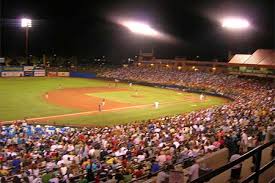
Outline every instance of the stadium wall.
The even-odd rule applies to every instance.
[[[48,71],[47,74],[48,77],[57,77],[57,73],[59,72]]]
[[[70,72],[62,72],[48,71],[47,74],[48,77],[69,77],[71,75]]]
[[[1,73],[1,77],[20,77],[24,76],[24,72],[22,71],[4,71],[2,72]]]
[[[45,69],[32,66],[0,66],[0,76],[3,77],[25,77],[23,76],[30,77],[28,76],[42,77],[46,76],[46,72]]]
[[[52,72],[50,71],[46,72],[46,70],[42,68],[31,66],[0,66],[0,77],[43,77],[47,76],[52,77],[68,77],[70,76],[70,72]],[[90,78],[92,76],[86,76]],[[84,75],[83,77],[85,77]]]
[[[70,72],[70,77],[74,77],[87,78],[96,78],[96,74],[94,73],[90,73],[76,72]]]
[[[57,76],[60,77],[69,77],[70,76],[70,72],[57,72]]]

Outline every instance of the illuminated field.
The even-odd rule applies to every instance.
[[[221,97],[207,96],[204,101],[200,101],[198,94],[138,85],[129,86],[128,84],[120,83],[116,86],[114,82],[92,79],[68,78],[0,78],[0,120],[4,121],[27,118],[35,121],[59,124],[85,126],[94,125],[101,126],[119,124],[149,119],[167,115],[171,115],[185,113],[216,105],[221,105],[229,101]],[[99,105],[104,99],[105,103],[100,113],[99,111]],[[154,102],[159,102],[159,107],[157,110],[154,106]]]

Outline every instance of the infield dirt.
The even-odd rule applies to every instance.
[[[48,98],[44,97],[47,102],[64,107],[78,109],[87,111],[87,110],[91,111],[98,110],[99,103],[100,104],[103,100],[103,98],[102,98],[91,96],[85,95],[89,93],[106,92],[123,91],[127,91],[128,90],[124,88],[120,88],[98,87],[94,87],[92,88],[81,88],[61,89],[48,92]],[[103,108],[106,110],[118,108],[128,107],[132,105],[128,103],[122,103],[106,99],[105,100],[105,104]]]

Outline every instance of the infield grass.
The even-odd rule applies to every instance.
[[[190,93],[171,90],[137,85],[130,87],[126,84],[120,83],[118,88],[126,88],[130,90],[126,91],[103,92],[91,93],[85,94],[97,97],[104,98],[115,101],[124,103],[128,103],[139,107],[99,112],[91,115],[83,116],[65,117],[61,119],[49,120],[54,121],[58,124],[62,124],[66,125],[73,124],[77,124],[81,125],[90,124],[101,126],[119,124],[136,121],[138,121],[170,115],[185,113],[216,105],[221,105],[229,101],[221,97],[207,96],[204,102],[199,101],[199,95],[194,93]],[[47,92],[53,90],[63,88],[101,87],[105,87],[109,85],[110,81],[92,79],[70,78],[43,78],[24,77],[20,78],[0,78],[0,120],[11,120],[27,118],[42,117],[73,113],[84,112],[80,110],[63,107],[48,103],[42,96]],[[156,101],[160,102],[159,109],[155,109],[153,104]]]

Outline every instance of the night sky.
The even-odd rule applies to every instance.
[[[30,32],[30,54],[40,56],[44,53],[65,56],[98,57],[104,55],[114,59],[114,60],[136,55],[141,47],[146,50],[154,46],[157,58],[191,57],[199,55],[202,60],[217,59],[221,60],[226,58],[228,48],[234,52],[243,53],[252,53],[259,48],[272,48],[274,39],[274,4],[273,0],[228,0],[224,1],[220,0],[177,0],[172,1],[162,0],[131,0],[127,1],[115,0],[102,0],[98,1],[86,0],[73,1],[63,0],[50,0],[46,1],[34,0],[0,0],[4,6],[2,14],[5,21],[3,34],[5,55],[14,56],[24,55],[24,31],[20,26],[19,18],[26,17],[32,18],[34,22]],[[145,21],[157,29],[172,37],[172,41],[164,41],[136,35],[120,25],[116,24],[113,20],[116,16]],[[249,20],[252,26],[249,30],[234,32],[223,29],[220,25],[219,20],[226,16],[231,16],[233,15],[243,17]]]

